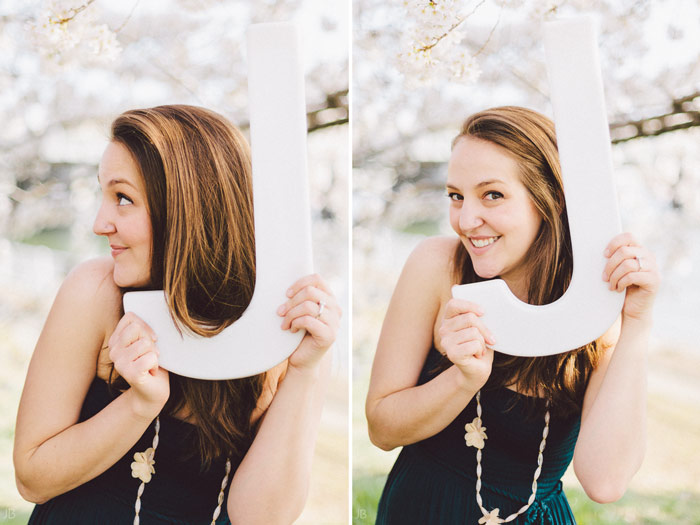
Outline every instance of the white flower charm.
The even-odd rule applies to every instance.
[[[466,446],[473,446],[479,449],[483,449],[485,443],[484,440],[488,438],[485,432],[486,428],[481,425],[481,419],[477,416],[472,422],[465,425],[466,432],[465,436]]]
[[[478,523],[481,525],[496,525],[504,523],[504,520],[498,516],[499,512],[499,508],[492,509],[492,511],[480,518]]]
[[[138,452],[134,454],[134,462],[131,463],[132,477],[139,478],[142,482],[147,483],[150,481],[152,476],[155,472],[154,466],[155,462],[153,458],[155,451],[152,447],[143,452]]]

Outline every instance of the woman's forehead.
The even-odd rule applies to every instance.
[[[98,180],[100,184],[108,187],[117,184],[127,184],[140,191],[143,186],[137,165],[132,156],[125,146],[117,142],[110,142],[104,152],[98,168]]]
[[[515,158],[500,146],[484,140],[471,137],[462,137],[454,145],[448,166],[448,185],[465,185],[472,186],[477,188],[491,184],[509,184],[520,183],[519,167]]]

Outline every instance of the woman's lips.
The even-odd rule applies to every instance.
[[[492,236],[488,237],[484,236],[485,237],[468,237],[469,242],[474,253],[480,254],[486,251],[497,242],[500,238],[500,236]]]
[[[110,245],[111,249],[111,253],[112,257],[116,257],[122,253],[126,250],[127,250],[127,247],[114,245]]]

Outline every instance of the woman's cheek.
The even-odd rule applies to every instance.
[[[452,228],[458,235],[460,234],[459,223],[459,209],[452,203],[449,210],[449,221]]]

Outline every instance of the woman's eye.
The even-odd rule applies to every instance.
[[[121,206],[127,205],[129,204],[133,204],[133,201],[127,196],[121,193],[117,193],[118,205]]]
[[[448,198],[452,201],[461,201],[463,200],[463,196],[458,193],[454,192],[448,192],[447,194]]]
[[[495,200],[503,198],[503,194],[499,192],[495,191],[489,191],[491,192],[487,192],[484,196],[485,199],[490,200]]]

